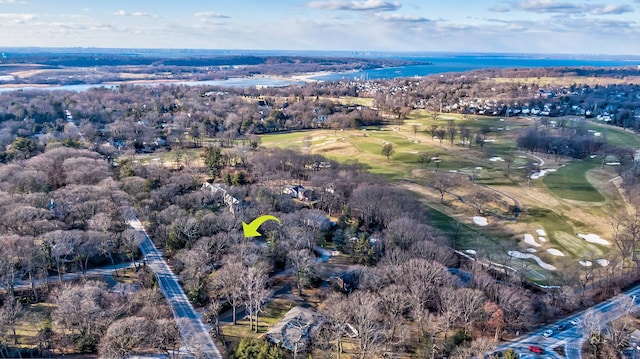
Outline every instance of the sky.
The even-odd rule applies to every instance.
[[[70,47],[295,50],[493,52],[510,53],[640,55],[640,0],[417,0],[126,0],[0,0],[0,47]]]

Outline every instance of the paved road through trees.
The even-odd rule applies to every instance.
[[[155,246],[138,219],[134,216],[130,215],[127,221],[130,227],[137,231],[141,234],[141,240],[140,247],[146,263],[152,270],[156,277],[159,287],[165,296],[172,310],[183,339],[183,345],[189,356],[200,358],[223,359],[210,336],[206,327],[202,322],[198,314],[192,306],[178,282],[178,279],[164,260],[161,253]]]

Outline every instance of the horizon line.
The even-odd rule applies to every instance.
[[[226,49],[222,48],[167,48],[145,47],[104,47],[82,46],[49,47],[35,46],[0,46],[0,52],[13,51],[17,50],[21,52],[49,50],[63,51],[67,50],[100,51],[123,51],[127,52],[135,51],[144,52],[151,51],[174,52],[218,52],[267,53],[335,53],[359,55],[382,55],[387,54],[410,55],[433,55],[502,56],[541,56],[564,57],[574,57],[578,56],[587,57],[592,57],[629,58],[640,59],[640,54],[617,54],[595,53],[557,53],[535,52],[497,52],[463,51],[421,50],[363,50],[299,49],[245,49],[239,48],[235,49],[231,48]]]

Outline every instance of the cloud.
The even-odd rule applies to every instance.
[[[489,11],[502,13],[511,11],[511,9],[509,6],[505,5],[496,5],[489,9]]]
[[[518,4],[518,9],[528,11],[539,13],[557,13],[572,14],[581,13],[585,11],[585,7],[567,2],[563,2],[552,0],[528,0],[522,2]]]
[[[329,0],[327,1],[312,1],[307,3],[308,7],[326,10],[339,10],[362,11],[393,11],[399,9],[402,5],[398,2],[392,2],[381,0],[352,1],[336,0]]]
[[[119,16],[125,16],[144,17],[157,17],[153,15],[145,12],[137,12],[129,13],[123,10],[119,10],[115,12],[112,14]]]
[[[394,22],[417,23],[422,23],[431,22],[431,20],[418,16],[413,15],[397,14],[375,14],[375,17],[380,20],[388,22]]]
[[[605,6],[600,6],[596,7],[591,10],[591,13],[595,15],[620,14],[621,14],[634,11],[632,7],[628,5],[607,5]]]
[[[612,15],[627,13],[635,11],[630,5],[611,5],[591,3],[579,4],[553,0],[526,0],[515,4],[513,8],[525,11],[540,13],[573,14]],[[498,5],[490,10],[494,11],[501,12],[509,11],[508,7]],[[640,2],[640,0],[636,0],[636,2]]]
[[[0,4],[26,4],[27,2],[23,0],[0,0]]]
[[[23,23],[23,22],[37,19],[37,17],[35,14],[31,14],[9,13],[0,13],[0,20],[6,20],[6,21],[10,20],[14,22],[15,23]]]
[[[199,12],[194,14],[195,17],[203,19],[228,19],[231,17],[229,16],[212,12]]]

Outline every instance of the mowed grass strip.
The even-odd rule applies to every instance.
[[[546,175],[543,180],[544,183],[550,191],[560,198],[588,202],[602,202],[606,200],[603,195],[587,180],[586,172],[594,168],[599,165],[594,161],[577,161],[568,164],[554,172]]]
[[[420,168],[419,154],[423,152],[441,159],[440,170],[456,170],[467,167],[472,168],[476,166],[477,161],[471,158],[462,158],[451,153],[451,149],[440,145],[438,140],[433,140],[420,132],[417,137],[407,128],[395,126],[389,126],[384,129],[354,130],[335,131],[331,130],[317,130],[261,135],[261,144],[266,147],[292,148],[304,151],[305,142],[311,141],[312,147],[311,151],[341,162],[347,162],[355,160],[368,165],[372,173],[380,174],[392,179],[400,179],[410,177],[412,170]],[[382,148],[387,143],[392,143],[395,153],[388,159],[382,155]],[[432,169],[436,166],[433,161],[427,166]]]

